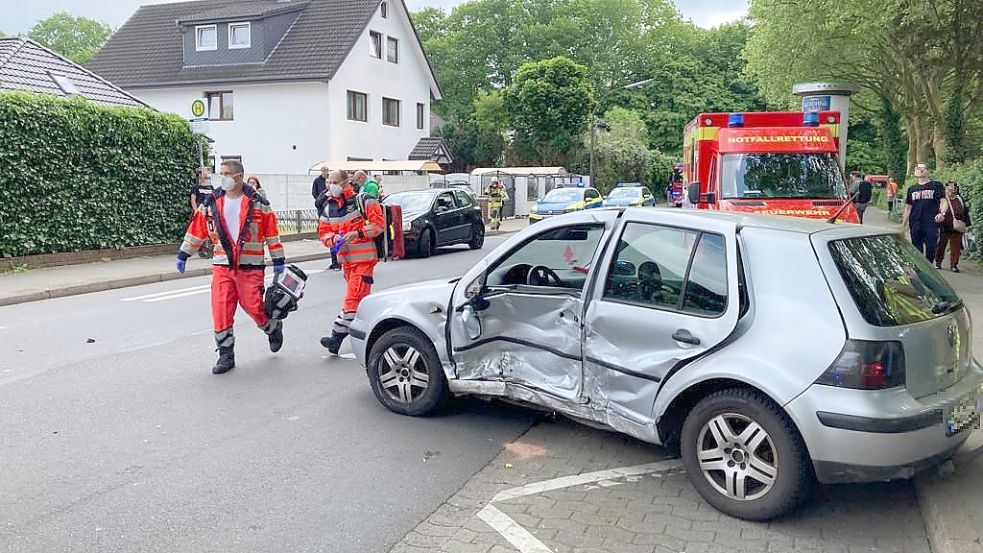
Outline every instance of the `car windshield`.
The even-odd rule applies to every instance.
[[[608,196],[609,199],[624,198],[637,198],[641,197],[641,188],[616,188],[612,190]]]
[[[898,235],[883,235],[839,240],[830,243],[829,248],[838,268],[857,306],[867,322],[873,325],[885,327],[911,324],[921,322],[945,315],[961,307],[962,301],[951,287],[920,253]]]
[[[723,156],[721,183],[722,198],[846,198],[845,183],[836,156],[829,153],[762,153],[758,154],[727,154]]]
[[[543,199],[544,202],[570,202],[581,201],[583,196],[583,189],[563,189],[555,189],[549,192]]]
[[[422,212],[428,211],[432,204],[434,196],[431,193],[410,192],[406,193],[399,193],[388,196],[383,202],[387,205],[399,205],[402,209],[402,211],[407,213]]]

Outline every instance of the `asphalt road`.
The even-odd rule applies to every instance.
[[[209,311],[208,277],[198,278],[0,308],[0,551],[100,551],[262,551],[381,552],[400,539],[532,423],[528,412],[476,401],[458,401],[446,416],[428,419],[404,418],[385,411],[372,396],[363,370],[355,362],[328,356],[317,342],[339,310],[344,281],[338,272],[312,273],[300,310],[285,320],[285,346],[277,355],[269,353],[265,337],[240,310],[237,316],[237,369],[219,377],[209,373],[215,358]],[[399,261],[378,266],[377,288],[460,275],[504,238],[491,236],[482,252],[455,249],[427,260]],[[303,264],[305,270],[325,269],[325,261]]]

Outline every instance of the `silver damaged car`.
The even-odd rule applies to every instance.
[[[815,480],[827,483],[880,481],[908,477],[951,456],[979,424],[983,368],[972,358],[970,314],[952,288],[902,237],[882,229],[801,219],[706,212],[630,208],[625,210],[594,210],[553,218],[514,235],[459,280],[423,283],[375,294],[363,301],[350,328],[355,354],[365,367],[376,398],[395,413],[417,416],[434,413],[451,394],[490,397],[551,410],[592,425],[601,425],[679,452],[693,486],[707,501],[728,515],[762,521],[790,511],[807,496]]]

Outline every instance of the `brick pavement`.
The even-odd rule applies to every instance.
[[[929,543],[911,484],[906,482],[863,486],[819,486],[815,499],[793,515],[768,523],[751,523],[724,516],[700,499],[680,469],[665,472],[568,487],[495,502],[493,506],[513,520],[546,549],[536,544],[525,550],[540,553],[671,553],[708,553],[738,551],[809,553],[930,553]],[[614,433],[587,428],[564,420],[540,423],[504,449],[498,457],[391,549],[391,553],[501,553],[521,551],[476,515],[502,490],[559,477],[666,460],[662,449]]]

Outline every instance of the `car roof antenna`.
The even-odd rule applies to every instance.
[[[852,203],[854,203],[855,199],[859,196],[859,191],[857,191],[843,204],[835,214],[826,221],[828,223],[833,224],[846,208]]]

